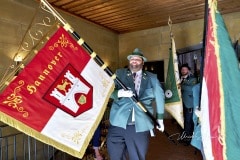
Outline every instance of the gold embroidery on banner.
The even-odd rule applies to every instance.
[[[85,104],[87,102],[86,97],[87,96],[81,95],[79,99],[78,98],[78,103],[81,105]]]
[[[83,135],[82,135],[80,131],[75,132],[73,135],[71,135],[69,133],[69,135],[65,133],[66,134],[62,134],[62,137],[66,138],[70,140],[76,144],[79,144],[79,142]]]
[[[86,126],[85,128],[82,128],[82,129],[75,132],[74,131],[70,131],[67,133],[62,133],[61,136],[66,139],[67,139],[76,144],[80,144],[80,142],[82,138],[85,133],[86,129],[87,130]]]
[[[102,77],[102,84],[104,88],[107,88],[110,82]]]
[[[101,80],[102,85],[104,89],[102,89],[102,96],[104,97],[106,93],[107,93],[105,89],[109,89],[107,88],[110,82],[110,81],[105,78],[104,75],[100,74],[99,75],[99,76]]]
[[[72,43],[66,38],[64,34],[62,34],[61,37],[59,37],[58,41],[53,44],[53,46],[49,46],[49,50],[55,50],[53,49],[59,47],[59,44],[63,49],[63,47],[67,47],[69,44],[70,48],[74,49],[72,50],[77,50],[79,49],[72,44],[74,43]]]
[[[29,94],[33,94],[37,92],[37,88],[40,87],[40,86],[45,79],[47,79],[48,76],[61,59],[62,57],[63,59],[63,56],[61,52],[57,52],[59,53],[55,53],[55,56],[53,58],[46,67],[46,68],[42,70],[42,72],[37,78],[34,82],[35,83],[27,85],[27,89],[29,92]]]
[[[32,94],[34,93],[38,90],[37,89],[36,87],[32,85],[28,85],[27,88],[27,89],[31,95]]]
[[[19,106],[22,102],[22,96],[17,95],[17,93],[21,91],[21,87],[24,85],[24,81],[22,80],[21,80],[17,83],[19,83],[19,86],[16,87],[11,95],[7,97],[7,100],[3,101],[3,103],[8,105],[8,106],[13,108],[17,110],[19,112],[24,114],[22,116],[25,118],[29,116],[27,115],[29,115],[27,111],[24,110],[24,107]]]
[[[67,90],[66,89],[68,85],[71,85],[71,83],[67,81],[67,79],[63,80],[62,79],[62,84],[57,85],[57,87],[56,88],[60,90],[63,90],[66,94]]]

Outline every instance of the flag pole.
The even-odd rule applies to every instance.
[[[203,74],[204,66],[204,62],[206,50],[206,43],[207,39],[206,38],[208,23],[208,13],[209,15],[208,7],[209,9],[208,4],[208,0],[205,0],[204,15],[204,21],[203,36],[203,42],[202,51],[201,55],[202,53],[202,58],[200,70],[200,76],[199,80],[200,84],[199,104],[199,108],[197,109],[201,110],[201,100],[202,84]]]
[[[74,30],[60,14],[45,0],[41,0],[41,1],[49,10],[63,25],[64,29],[70,32],[76,39],[79,45],[83,46],[89,53],[90,55],[96,62],[100,67],[104,69],[105,72],[121,86],[124,90],[128,90],[128,89],[120,80],[110,69],[109,67],[105,65],[103,61],[91,48],[80,36],[77,32],[74,31]],[[152,120],[154,124],[160,127],[160,125],[157,120],[153,115],[153,114],[148,111],[144,105],[140,102],[139,102],[135,96],[131,97],[131,98],[138,106],[144,112],[145,112],[148,117]]]

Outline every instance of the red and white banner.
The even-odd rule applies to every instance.
[[[63,28],[59,28],[56,32],[34,58],[3,92],[0,96],[0,120],[37,139],[45,143],[52,145],[57,148],[72,155],[80,158],[83,156],[91,138],[103,115],[110,95],[114,86],[114,82],[105,72],[90,56]]]

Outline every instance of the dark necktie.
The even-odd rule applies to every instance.
[[[187,78],[182,78],[181,85],[186,79]]]
[[[133,78],[135,81],[136,73],[137,72],[134,72],[133,74]]]

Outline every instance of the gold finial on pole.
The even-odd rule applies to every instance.
[[[170,37],[173,37],[172,28],[172,21],[169,15],[168,24],[170,31]]]

